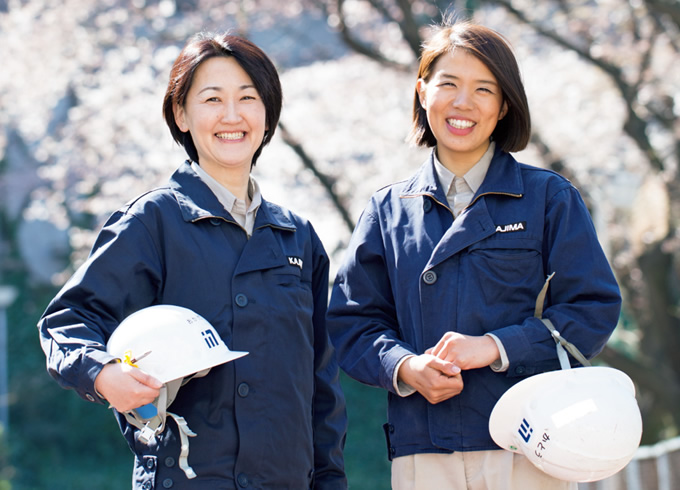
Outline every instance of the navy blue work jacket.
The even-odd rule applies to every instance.
[[[154,304],[172,304],[192,309],[212,324],[230,349],[250,352],[246,357],[212,368],[207,376],[193,379],[181,388],[169,410],[183,417],[197,436],[190,439],[189,463],[198,476],[190,481],[177,465],[180,452],[178,428],[172,419],[150,447],[137,440],[138,430],[117,413],[120,428],[135,456],[133,488],[214,489],[254,488],[259,489],[343,489],[347,487],[342,454],[347,422],[336,357],[326,329],[325,317],[328,295],[328,258],[310,222],[262,199],[250,239],[186,162],[174,173],[168,186],[148,192],[114,213],[100,232],[90,256],[49,305],[38,326],[49,372],[65,388],[72,388],[86,400],[103,402],[94,391],[94,381],[104,364],[113,360],[104,349],[109,336],[124,318],[135,311]]]
[[[601,351],[618,321],[621,300],[618,286],[600,245],[587,210],[577,190],[567,180],[553,172],[518,163],[511,155],[497,149],[485,179],[467,208],[455,219],[436,176],[432,155],[411,179],[389,186],[375,193],[360,218],[334,284],[328,314],[328,326],[342,368],[358,381],[389,390],[387,434],[390,458],[411,454],[499,449],[489,435],[488,420],[496,401],[510,387],[527,376],[560,368],[553,339],[545,325],[534,316],[536,299],[549,273],[556,273],[550,284],[544,313],[567,340],[575,344],[588,359]],[[396,396],[392,381],[396,365],[405,355],[420,354],[434,346],[448,330],[474,336],[492,333],[501,340],[509,358],[509,370],[497,374],[489,367],[462,372],[464,387],[459,395],[433,406],[419,392],[407,397]]]

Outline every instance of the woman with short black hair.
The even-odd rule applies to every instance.
[[[189,159],[178,168],[166,186],[142,194],[113,214],[100,232],[90,256],[48,306],[38,326],[50,373],[63,387],[73,389],[84,399],[113,406],[122,432],[134,454],[133,488],[214,489],[256,488],[343,489],[347,487],[342,454],[347,422],[337,363],[326,328],[329,259],[310,222],[264,199],[250,172],[264,146],[271,140],[281,112],[281,85],[274,65],[257,46],[238,36],[200,34],[188,42],[173,65],[162,110],[173,137],[186,149]],[[169,419],[161,432],[150,437],[124,415],[158,400],[163,384],[130,362],[121,362],[105,350],[110,337],[128,316],[151,305],[181,306],[205,318],[231,350],[249,352],[246,356],[215,367],[181,386],[170,406],[176,424]],[[182,357],[167,362],[183,363]]]

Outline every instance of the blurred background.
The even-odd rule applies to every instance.
[[[644,420],[643,453],[605,488],[680,488],[677,458],[680,407],[680,181],[677,174],[680,157],[680,4],[675,0],[513,0],[487,1],[379,0],[0,0],[0,363],[0,489],[128,489],[133,459],[108,409],[88,403],[61,388],[47,375],[35,325],[50,298],[86,257],[100,226],[111,212],[141,192],[164,183],[186,156],[172,141],[161,115],[161,102],[171,65],[185,41],[197,31],[230,31],[247,36],[267,52],[280,70],[285,98],[280,128],[253,171],[266,197],[311,219],[330,255],[334,275],[355,222],[371,194],[386,184],[410,176],[428,152],[410,147],[404,141],[409,130],[419,46],[442,12],[455,12],[462,18],[470,17],[504,34],[514,47],[523,75],[534,122],[531,146],[516,157],[521,161],[561,172],[579,188],[590,209],[600,237],[623,290],[624,306],[617,331],[597,361],[623,370],[634,379]],[[385,393],[343,377],[350,419],[346,458],[351,489],[389,489],[389,465],[381,426],[385,420]]]

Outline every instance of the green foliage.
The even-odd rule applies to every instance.
[[[24,283],[20,274],[4,279],[20,289],[19,299],[7,311],[10,383],[10,426],[0,453],[2,468],[0,472],[0,490],[78,490],[82,489],[115,490],[129,487],[132,467],[132,455],[118,429],[115,419],[107,408],[84,401],[72,392],[62,389],[50,378],[45,369],[45,357],[40,347],[36,324],[46,304],[57,291],[50,289],[36,290]]]
[[[345,463],[350,489],[367,490],[390,490],[390,464],[387,457],[387,449],[382,425],[386,422],[386,409],[387,395],[385,391],[370,387],[354,381],[343,373],[341,380],[347,403],[347,408],[349,423],[348,433],[345,450]]]

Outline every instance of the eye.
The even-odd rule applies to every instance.
[[[253,90],[249,90],[241,95],[241,100],[246,101],[254,101],[259,99],[259,94]]]
[[[206,102],[218,102],[220,101],[219,97],[215,96],[213,96],[206,99]]]
[[[495,94],[496,92],[494,87],[482,86],[483,87],[479,87],[478,90],[479,91],[490,94]]]

